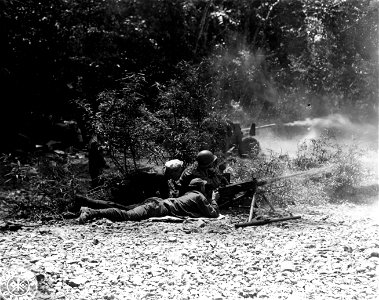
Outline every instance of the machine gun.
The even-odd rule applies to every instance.
[[[265,202],[270,206],[271,210],[275,211],[274,207],[270,202],[265,195],[263,191],[259,191],[259,187],[273,183],[278,181],[296,177],[306,176],[310,176],[331,171],[331,167],[326,167],[302,172],[300,172],[288,175],[269,178],[258,180],[254,178],[252,180],[239,183],[235,183],[227,185],[223,187],[217,188],[220,196],[219,201],[219,208],[226,207],[234,202],[240,202],[242,199],[251,198],[250,212],[248,221],[244,226],[260,225],[264,224],[271,223],[271,221],[260,223],[252,222],[254,211],[255,206],[256,208],[256,196],[259,192]],[[285,220],[292,219],[298,219],[300,216],[290,216],[292,217],[285,218]],[[244,227],[237,224],[236,227]],[[281,221],[279,219],[274,221]]]
[[[333,169],[330,167],[324,167],[311,170],[300,172],[294,173],[289,175],[267,178],[260,180],[254,179],[247,181],[238,183],[234,183],[218,188],[218,191],[220,195],[219,203],[219,207],[225,207],[231,203],[236,202],[246,197],[252,197],[257,191],[259,187],[267,185],[283,180],[295,177],[307,176],[311,176],[323,173],[329,172]]]

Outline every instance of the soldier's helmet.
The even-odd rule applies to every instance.
[[[197,155],[196,160],[201,168],[205,168],[210,166],[217,158],[211,151],[207,150],[201,150]]]
[[[195,178],[191,180],[189,184],[189,187],[199,187],[203,185],[207,184],[207,181],[203,180],[199,178]]]

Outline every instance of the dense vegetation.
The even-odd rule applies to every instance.
[[[96,132],[107,146],[116,168],[124,174],[135,168],[138,160],[146,157],[157,162],[169,158],[179,158],[191,163],[198,149],[207,147],[213,151],[221,150],[226,120],[238,121],[248,127],[253,119],[256,123],[285,122],[335,113],[343,114],[358,122],[377,121],[378,111],[378,0],[295,0],[291,1],[271,0],[212,0],[95,0],[87,1],[73,0],[27,1],[0,0],[0,78],[3,87],[0,125],[5,131],[0,151],[12,149],[12,144],[18,134],[32,138],[43,135],[45,120],[77,119],[87,141]],[[320,166],[320,156],[328,152],[330,157],[321,163],[332,163],[338,167],[331,178],[324,178],[317,194],[327,186],[331,188],[330,195],[352,186],[361,175],[353,153],[342,153],[338,145],[323,147],[322,141],[313,141],[313,148],[307,147],[294,158],[287,160],[277,157],[247,162],[236,161],[231,167],[236,180],[241,180],[251,176],[251,170],[257,170],[258,176],[277,175],[290,170],[301,170]],[[48,165],[52,162],[24,165],[6,154],[1,161],[8,166],[4,181],[15,184],[30,182],[34,186],[32,190],[54,199],[69,199],[77,189],[78,184],[70,163]],[[291,197],[289,185],[276,195]]]
[[[1,0],[0,5],[0,40],[1,46],[0,73],[3,90],[2,104],[8,109],[1,109],[1,121],[12,119],[14,131],[23,131],[31,112],[38,115],[55,115],[82,120],[82,111],[75,109],[70,100],[85,101],[96,111],[103,101],[123,90],[126,80],[139,80],[136,89],[128,92],[128,99],[138,96],[133,105],[143,106],[157,118],[167,124],[169,115],[174,118],[176,126],[186,119],[197,126],[201,120],[215,112],[235,117],[231,104],[239,103],[250,118],[263,122],[270,119],[286,121],[337,112],[347,113],[357,118],[366,120],[377,116],[378,82],[378,1],[345,0],[331,1],[323,0],[265,1],[183,0],[179,1],[159,0],[152,1],[102,0],[82,1],[78,0],[22,1]]]

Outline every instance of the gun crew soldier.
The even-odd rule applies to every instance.
[[[142,191],[143,195],[143,200],[151,197],[158,197],[164,199],[172,197],[177,193],[173,189],[172,181],[174,182],[179,179],[181,174],[183,171],[183,161],[176,159],[166,162],[163,169],[151,172],[142,172],[135,174],[132,178],[131,182],[134,189],[138,188]]]
[[[80,195],[76,196],[70,211],[74,212],[78,212],[81,207],[88,207],[97,209],[106,208],[116,208],[128,210],[139,205],[139,204],[129,204],[139,202],[140,203],[147,198],[156,197],[164,199],[171,197],[177,196],[178,192],[175,188],[176,188],[172,182],[178,180],[183,170],[183,161],[176,159],[166,162],[163,170],[149,173],[150,172],[143,172],[132,175],[128,186],[125,193],[120,192],[121,195],[114,201],[94,199]],[[134,193],[130,193],[131,189]]]
[[[212,194],[212,191],[222,186],[229,184],[227,180],[220,172],[215,166],[217,158],[218,157],[208,150],[203,150],[198,153],[196,159],[195,163],[184,170],[181,176],[177,182],[179,189],[180,194],[183,194],[187,191],[190,181],[195,178],[199,178],[206,181],[206,187],[205,196],[210,198]]]
[[[87,207],[82,207],[79,219],[79,223],[82,224],[94,218],[106,218],[113,221],[138,221],[154,217],[174,216],[177,217],[195,217],[193,218],[204,217],[217,218],[219,215],[219,210],[216,200],[217,202],[219,196],[217,192],[213,192],[211,200],[208,200],[204,195],[206,181],[196,178],[191,180],[188,187],[189,191],[182,196],[177,198],[169,198],[165,200],[155,197],[149,199],[143,204],[129,210],[123,210],[118,208],[98,209],[91,209]]]

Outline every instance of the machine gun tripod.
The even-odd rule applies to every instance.
[[[251,199],[249,217],[247,222],[252,222],[254,215],[255,211],[254,210],[257,206],[257,196],[259,195],[263,200],[270,208],[274,213],[276,210],[272,204],[265,195],[265,191],[259,189],[259,187],[264,185],[267,183],[263,181],[258,181],[254,178],[253,180],[245,182],[239,183],[230,184],[226,186],[218,188],[218,191],[220,195],[219,204],[220,208],[226,207],[233,203],[239,203],[246,199]]]
[[[331,167],[327,167],[308,171],[295,173],[290,175],[282,176],[260,180],[253,178],[252,180],[239,183],[235,183],[227,185],[218,189],[220,195],[219,202],[219,208],[227,207],[230,203],[240,203],[244,199],[251,199],[249,217],[246,223],[242,223],[236,224],[236,227],[255,226],[269,223],[302,218],[299,216],[293,216],[264,220],[253,220],[254,214],[254,208],[256,208],[256,201],[257,195],[260,195],[262,198],[268,205],[272,211],[276,211],[274,207],[265,195],[265,191],[259,190],[259,187],[273,183],[277,181],[294,177],[315,175],[320,173],[331,172]]]

